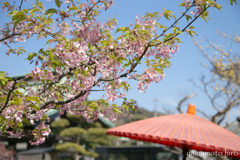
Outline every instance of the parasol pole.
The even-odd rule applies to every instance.
[[[183,147],[182,149],[183,159],[181,160],[186,160],[187,156],[187,154],[189,151],[190,150],[186,147]]]

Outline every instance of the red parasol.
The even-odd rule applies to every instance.
[[[227,155],[225,156],[240,158],[240,137],[225,129],[205,119],[195,115],[195,105],[189,105],[188,111],[186,114],[182,114],[168,115],[151,118],[130,123],[107,130],[107,134],[112,135],[128,137],[132,139],[157,143],[166,145],[174,147],[179,147],[183,148],[183,159],[186,159],[188,150],[192,149],[200,151],[213,152],[219,155]]]

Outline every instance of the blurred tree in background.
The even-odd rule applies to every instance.
[[[112,146],[116,137],[106,135],[106,130],[99,122],[95,122],[89,123],[80,115],[78,116],[67,113],[65,118],[61,118],[58,120],[51,123],[51,127],[54,128],[52,133],[58,134],[57,138],[61,143],[56,144],[56,149],[71,155],[74,159],[76,158],[78,154],[89,156],[97,157],[99,155],[94,151],[96,146],[105,145]]]
[[[208,43],[208,45],[204,47],[194,39],[194,43],[199,48],[200,54],[206,58],[209,64],[201,64],[210,70],[209,71],[213,74],[210,78],[207,78],[206,75],[201,75],[200,80],[203,86],[194,85],[206,94],[211,103],[211,105],[216,111],[214,115],[210,116],[200,111],[203,115],[211,121],[219,125],[226,119],[226,125],[228,125],[228,118],[226,118],[232,108],[239,107],[240,101],[240,65],[239,58],[240,54],[235,47],[239,47],[240,39],[236,34],[232,37],[227,35],[223,33],[218,30],[219,38],[225,42],[221,44],[211,42],[206,36],[203,41]]]

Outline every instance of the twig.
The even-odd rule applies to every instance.
[[[200,113],[206,118],[209,120],[211,120],[211,118],[204,112],[198,109],[195,110]]]
[[[8,36],[1,39],[0,38],[0,42],[1,42],[7,39],[17,35],[23,35],[20,33],[15,33],[13,34],[12,34]]]
[[[177,109],[180,113],[184,113],[183,112],[181,109],[182,104],[189,99],[194,97],[196,95],[193,94],[185,96],[183,99],[182,98],[178,104]]]
[[[165,30],[164,30],[162,34],[153,39],[154,40],[158,39],[159,37],[163,36],[164,32],[165,33],[171,28],[181,19],[182,19],[183,15],[184,17],[185,15],[189,10],[191,8],[192,8],[194,3],[192,3],[192,5],[188,8],[186,10],[182,15],[182,16],[177,19],[172,25]]]

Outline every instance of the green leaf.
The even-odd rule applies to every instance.
[[[26,101],[31,101],[40,102],[39,98],[35,96],[28,96],[30,97],[26,97],[25,100]]]
[[[71,10],[78,10],[78,7],[77,7],[73,5],[68,9]]]
[[[6,128],[6,124],[4,124],[0,126],[1,131],[4,133]]]
[[[128,93],[129,89],[126,82],[121,82],[121,83],[120,87],[124,87]]]
[[[237,4],[237,0],[230,0],[230,3],[232,6],[234,1],[236,5]]]
[[[51,62],[54,58],[54,56],[50,51],[49,55],[49,59]]]
[[[88,19],[89,20],[91,21],[91,17],[89,15],[86,16]]]
[[[16,105],[20,105],[22,101],[22,99],[20,98],[14,97],[14,99],[10,101],[10,104]]]
[[[30,10],[30,13],[32,13],[40,11],[41,10],[37,8],[33,8],[35,9]]]
[[[135,25],[134,29],[135,28],[136,29],[140,27],[142,27],[142,25],[137,25],[139,24]]]
[[[171,39],[172,34],[173,33],[169,33],[165,36],[164,41],[165,43],[170,37]]]
[[[20,121],[19,123],[17,123],[19,128],[23,127],[23,125]]]
[[[18,26],[16,25],[18,24],[22,21],[26,19],[26,17],[24,16],[19,16],[21,17],[17,17],[17,18],[13,20],[14,24],[14,26]]]
[[[3,79],[4,77],[4,73],[0,73],[0,79]]]
[[[130,35],[130,31],[126,31],[125,37],[128,38]]]
[[[55,0],[55,4],[56,4],[59,9],[61,5],[61,4],[60,0]]]
[[[138,33],[147,34],[150,38],[152,36],[148,30],[140,30]]]
[[[80,38],[76,38],[72,41],[74,42],[78,41],[82,41],[82,39]]]
[[[40,109],[38,105],[30,104],[26,107],[30,107],[33,108],[37,110],[41,110]]]
[[[179,4],[179,6],[183,6],[187,5],[183,2]]]
[[[189,14],[188,16],[187,14],[186,19],[188,23],[189,19],[193,20],[192,19],[192,18]]]
[[[177,31],[177,33],[182,34],[184,32],[180,31]]]
[[[140,30],[139,33],[149,33],[149,31],[147,30]]]
[[[125,104],[123,104],[122,106],[129,114],[129,107]]]
[[[189,33],[188,31],[189,35],[193,36],[194,35],[198,35],[193,31],[189,31]]]
[[[130,30],[129,27],[120,27],[119,29],[118,27],[115,33],[116,33],[120,31],[122,31],[122,33],[127,31]]]
[[[26,13],[28,13],[28,9],[24,9],[22,10]]]
[[[219,10],[221,10],[222,6],[220,4],[216,4],[215,7]]]
[[[31,126],[31,125],[28,119],[23,119],[23,121],[21,121],[29,126]]]
[[[166,10],[165,8],[162,8],[164,12],[164,15],[163,16],[168,20],[170,20],[169,16],[170,17],[176,17],[172,14],[174,13],[170,10]]]
[[[2,4],[6,5],[7,6],[11,5],[8,3],[10,2],[3,2]]]
[[[37,57],[37,53],[30,53],[28,56],[27,60],[31,61],[29,60],[32,60],[36,55]]]
[[[47,115],[43,115],[42,118],[44,122],[46,119],[50,119],[49,118]]]
[[[194,26],[190,26],[189,29],[194,29],[195,27]]]
[[[53,8],[49,9],[45,12],[45,16],[46,15],[49,17],[53,15],[55,13],[57,13],[57,10]]]
[[[137,111],[134,105],[130,105],[130,107],[136,114]]]
[[[108,107],[109,105],[107,101],[103,99],[99,99],[97,102],[100,106],[101,104]]]
[[[117,114],[122,113],[122,111],[118,108],[116,104],[111,105],[114,106],[113,111]]]
[[[5,118],[1,116],[0,117],[0,124],[4,122],[5,120]]]
[[[51,18],[47,17],[49,18],[45,19],[44,24],[43,22],[44,25],[50,23],[54,23],[54,22]]]

